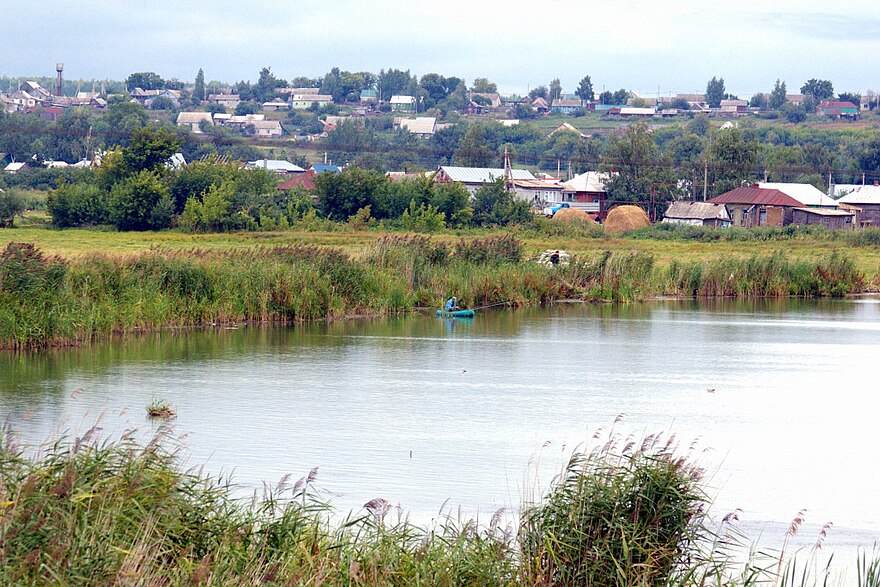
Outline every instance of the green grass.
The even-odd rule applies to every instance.
[[[433,239],[422,236],[386,235],[356,247],[356,254],[334,247],[276,243],[272,234],[265,244],[254,238],[245,248],[231,235],[213,236],[215,248],[160,248],[128,254],[81,253],[71,257],[49,256],[32,245],[11,243],[0,256],[0,348],[30,348],[83,343],[112,335],[169,327],[185,327],[244,322],[288,323],[367,315],[382,316],[408,312],[421,307],[436,308],[453,293],[469,307],[496,305],[531,306],[568,298],[589,301],[632,302],[659,296],[735,297],[840,296],[866,290],[866,278],[849,256],[837,252],[817,253],[811,258],[792,257],[777,250],[766,254],[710,256],[704,259],[660,263],[653,254],[635,249],[605,248],[574,255],[572,264],[554,269],[535,263],[520,239],[500,233],[483,238]],[[86,237],[103,238],[103,233],[85,232]],[[182,238],[178,233],[159,233],[170,238]]]

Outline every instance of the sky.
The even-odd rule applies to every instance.
[[[45,7],[32,0],[6,0],[0,15],[0,76],[54,76],[55,62],[63,62],[67,79],[124,79],[134,71],[153,71],[164,77],[192,81],[200,67],[209,81],[256,80],[261,68],[268,65],[278,78],[319,77],[335,66],[343,70],[376,72],[390,68],[407,69],[419,75],[432,72],[465,78],[488,77],[504,93],[521,93],[560,77],[565,92],[573,92],[581,78],[590,74],[595,90],[627,88],[647,97],[704,91],[710,77],[724,77],[727,91],[742,96],[771,91],[776,78],[784,80],[792,94],[809,78],[831,79],[837,92],[880,90],[880,2],[865,0],[832,3],[827,0],[692,0],[588,2],[582,0],[496,1],[450,0],[410,3],[386,0],[264,0],[257,2],[222,0],[147,0],[65,0]]]

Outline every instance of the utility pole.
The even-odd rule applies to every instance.
[[[704,173],[703,196],[704,203],[707,199],[707,191],[708,169],[708,163],[704,161]]]

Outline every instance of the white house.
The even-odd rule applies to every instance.
[[[208,112],[182,112],[178,114],[177,122],[177,126],[184,127],[189,127],[194,134],[203,134],[200,127],[202,122],[212,126],[214,125],[212,113]]]

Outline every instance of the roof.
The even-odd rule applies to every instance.
[[[501,119],[497,121],[503,126],[506,127],[512,127],[517,125],[521,122],[520,121],[519,119]]]
[[[240,94],[211,94],[207,97],[209,101],[240,101]]]
[[[208,112],[180,112],[177,119],[177,125],[188,124],[198,124],[204,121],[209,123],[213,123],[212,113]]]
[[[811,184],[792,183],[759,182],[758,187],[778,190],[800,202],[804,206],[814,206],[837,207],[837,201],[829,197]]]
[[[451,181],[466,183],[490,183],[500,178],[505,178],[505,172],[503,168],[477,168],[446,166],[439,167]],[[527,170],[517,169],[511,169],[512,179],[517,180],[535,179],[532,173]]]
[[[552,101],[552,107],[572,107],[579,108],[583,106],[582,100],[578,99],[557,99]]]
[[[880,186],[872,185],[859,185],[852,191],[839,199],[837,203],[848,204],[873,204],[880,205]]]
[[[10,172],[16,172],[21,170],[27,168],[27,162],[14,162],[9,164],[5,167],[5,171]]]
[[[377,90],[373,89],[365,89],[361,91],[360,96],[362,98],[367,98],[372,97],[374,98],[378,96],[378,94]]]
[[[329,164],[314,164],[309,168],[317,174],[326,173],[324,172],[340,173],[341,169],[337,165]]]
[[[821,101],[817,108],[824,109],[854,109],[858,111],[859,107],[851,102],[847,101]]]
[[[412,96],[404,95],[393,95],[390,100],[390,104],[414,104],[416,99]]]
[[[280,173],[300,173],[305,172],[305,169],[289,162],[281,160],[272,160],[260,159],[262,160],[251,161],[246,164],[246,169],[256,169],[261,168]]]
[[[313,179],[315,174],[308,172],[306,173],[301,173],[297,174],[280,184],[277,188],[279,190],[291,190],[297,187],[301,187],[306,190],[315,190],[316,188]]]
[[[850,216],[854,215],[854,212],[850,211],[835,209],[802,207],[795,209],[798,211],[820,216],[830,217],[845,216]]]
[[[802,203],[776,189],[772,189],[752,187],[739,187],[734,189],[709,200],[710,203],[727,204],[764,205],[770,206],[803,207]]]
[[[323,95],[315,93],[311,94],[292,94],[292,101],[324,102],[332,102],[333,100],[332,95]]]
[[[732,99],[725,99],[720,101],[720,107],[722,108],[726,107],[743,106],[747,106],[748,102],[744,100]]]
[[[257,130],[262,129],[274,130],[276,129],[280,131],[282,128],[280,121],[274,120],[256,120],[249,123]]]
[[[563,183],[556,179],[526,179],[522,180],[514,180],[513,182],[515,186],[527,189],[555,190],[562,190],[564,186]]]
[[[609,174],[594,171],[590,171],[578,175],[564,183],[564,187],[565,191],[578,192],[605,192],[605,184],[610,178]]]
[[[712,219],[729,220],[729,215],[724,205],[706,202],[680,201],[676,201],[671,203],[664,216],[667,218],[708,220]]]
[[[656,114],[656,108],[636,107],[623,107],[619,109],[621,115],[639,115],[652,116]]]
[[[435,132],[436,121],[436,117],[418,117],[416,118],[403,118],[399,119],[399,126],[404,129],[407,129],[410,133],[430,135]]]

